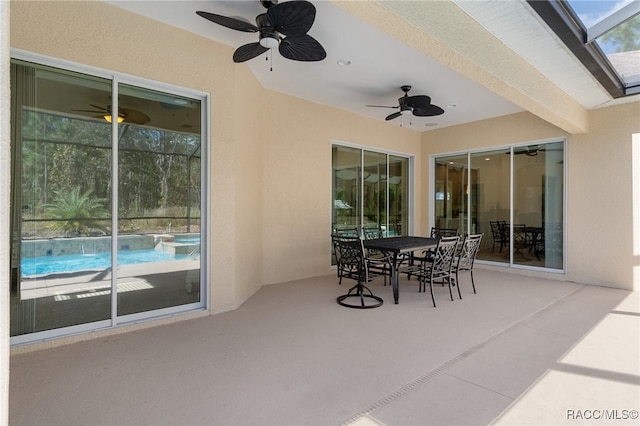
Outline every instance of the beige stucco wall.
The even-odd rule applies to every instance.
[[[420,133],[263,89],[245,64],[234,64],[230,59],[234,49],[100,2],[34,1],[11,1],[10,46],[23,50],[205,92],[211,94],[210,175],[210,229],[211,313],[223,312],[238,307],[263,285],[331,273],[329,262],[331,211],[331,141],[337,141],[415,155],[415,233],[422,234],[429,228],[428,169],[431,154],[559,137],[568,137],[568,275],[555,278],[634,289],[632,269],[639,266],[638,254],[632,252],[631,133],[639,133],[639,103],[594,111],[589,116],[590,132],[575,137],[531,114],[526,113],[449,128]],[[112,46],[103,44],[108,37],[116,37]]]
[[[11,47],[83,64],[209,93],[211,97],[210,229],[211,313],[221,312],[236,308],[263,285],[330,273],[331,141],[341,141],[420,156],[420,135],[415,132],[263,89],[245,64],[234,64],[231,59],[233,49],[188,32],[159,23],[100,2],[79,2],[57,1],[36,2],[19,0],[11,2]],[[113,35],[114,43],[108,46],[103,42]],[[418,173],[415,177],[418,190],[422,178]]]
[[[548,275],[553,278],[626,289],[640,289],[640,283],[634,276],[634,269],[639,268],[638,253],[634,253],[634,237],[640,224],[634,223],[633,204],[632,168],[640,168],[640,164],[634,165],[632,151],[632,135],[640,133],[640,101],[622,105],[590,111],[588,123],[590,130],[585,134],[571,135],[527,112],[423,133],[423,154],[421,167],[427,169],[430,155],[473,149],[487,148],[516,143],[532,142],[554,138],[566,138],[568,158],[566,163],[567,177],[566,183],[567,199],[567,276]],[[429,212],[429,200],[425,198],[421,207],[423,212]]]
[[[263,251],[265,284],[281,282],[331,273],[330,260],[331,208],[332,204],[331,183],[332,141],[364,145],[376,149],[385,149],[403,153],[418,154],[420,147],[419,133],[327,107],[311,103],[274,92],[268,92],[267,105],[279,105],[264,113],[270,125],[265,125],[264,138],[265,144],[268,149],[264,149],[264,178],[262,219],[264,226]],[[422,193],[418,182],[415,194]],[[416,174],[416,182],[422,181],[421,175]]]

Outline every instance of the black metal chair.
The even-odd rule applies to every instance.
[[[505,245],[508,245],[508,229],[506,229],[506,223],[503,221],[489,221],[493,240],[492,254],[495,250],[496,244],[499,244],[499,252],[501,253]]]
[[[349,289],[348,293],[337,297],[337,303],[343,306],[361,309],[375,308],[383,305],[383,299],[374,295],[371,291],[365,284],[370,282],[375,279],[388,274],[389,269],[384,270],[375,268],[370,268],[369,263],[366,258],[363,244],[361,238],[341,238],[333,235],[334,245],[336,249],[336,253],[340,258],[340,262],[342,270],[341,277],[356,280],[357,284]],[[353,303],[349,303],[351,298],[358,299]]]
[[[459,236],[457,228],[444,228],[432,227],[430,233],[430,238],[434,238],[439,239],[443,237],[450,237]],[[435,253],[436,252],[432,249],[424,251],[418,255],[412,252],[409,261],[409,265],[415,265],[416,262],[420,263],[423,262],[432,262]],[[412,272],[415,268],[409,267],[405,269],[409,280],[411,278]]]
[[[431,295],[434,307],[436,307],[435,299],[433,289],[434,282],[448,283],[450,297],[453,302],[452,283],[452,272],[453,262],[456,252],[460,236],[454,236],[452,237],[441,237],[434,252],[433,260],[429,262],[421,262],[421,267],[417,275],[419,278],[419,291],[422,292],[426,291],[426,283],[429,282]]]
[[[362,229],[362,237],[365,239],[374,239],[383,238],[383,232],[381,228],[379,227],[367,226],[363,226]]]
[[[374,250],[365,248],[365,256],[370,269],[378,273],[385,275],[384,284],[386,287],[387,283],[386,275],[390,275],[391,256],[387,253],[382,252],[378,250]],[[362,238],[366,239],[376,239],[383,238],[383,230],[379,227],[362,227]]]
[[[339,285],[342,281],[342,267],[339,254],[337,252],[335,242],[335,238],[350,238],[355,239],[359,238],[359,235],[357,227],[345,228],[338,228],[340,229],[334,227],[333,230],[332,237],[333,255],[336,260],[336,267],[337,275],[339,279]]]
[[[527,248],[529,243],[526,230],[526,225],[522,224],[513,224],[513,246],[514,254],[513,252],[514,259],[521,260],[519,261],[532,260],[526,256],[525,252]]]
[[[433,238],[450,237],[459,235],[458,232],[457,228],[446,228],[432,227],[430,233],[430,237]]]
[[[454,283],[457,287],[460,299],[462,298],[461,295],[459,277],[459,272],[466,271],[470,271],[471,280],[474,294],[476,294],[476,290],[474,281],[473,270],[474,263],[482,240],[483,234],[473,234],[471,235],[466,235],[463,240],[460,251],[457,257],[454,261],[455,278]]]

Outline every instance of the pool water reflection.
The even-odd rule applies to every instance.
[[[100,252],[102,253],[33,257],[23,257],[21,260],[21,273],[23,277],[34,277],[52,274],[67,273],[83,271],[103,270],[111,267],[111,252]],[[127,265],[154,262],[161,262],[190,259],[194,258],[188,254],[177,254],[149,249],[151,250],[124,250],[118,252],[118,265]]]

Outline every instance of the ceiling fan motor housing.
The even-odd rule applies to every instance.
[[[260,0],[260,2],[262,5],[264,7],[268,9],[274,6],[278,3],[278,0]]]
[[[278,32],[274,28],[266,13],[257,16],[256,21],[259,31],[260,38],[259,41],[261,46],[268,48],[273,48],[277,47],[282,38]]]

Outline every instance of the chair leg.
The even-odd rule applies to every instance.
[[[470,272],[471,278],[474,294],[477,294],[476,291],[474,280],[473,271],[473,269],[471,269]]]
[[[458,272],[456,269],[455,278],[455,285],[456,285],[460,300],[462,299],[461,294],[459,280],[458,276]]]
[[[453,297],[451,280],[451,276],[448,277],[444,279],[448,280],[447,281],[450,294],[450,298],[452,302],[454,300]]]
[[[360,282],[349,290],[348,293],[337,298],[337,303],[343,306],[351,308],[364,309],[376,308],[383,304],[383,299],[374,295],[370,289]],[[360,304],[349,304],[346,300],[353,297],[360,298]],[[370,300],[370,304],[366,304],[366,300]],[[365,295],[365,291],[369,293]]]
[[[435,309],[436,305],[433,289],[433,283],[431,278],[430,281],[430,289],[433,305]]]

